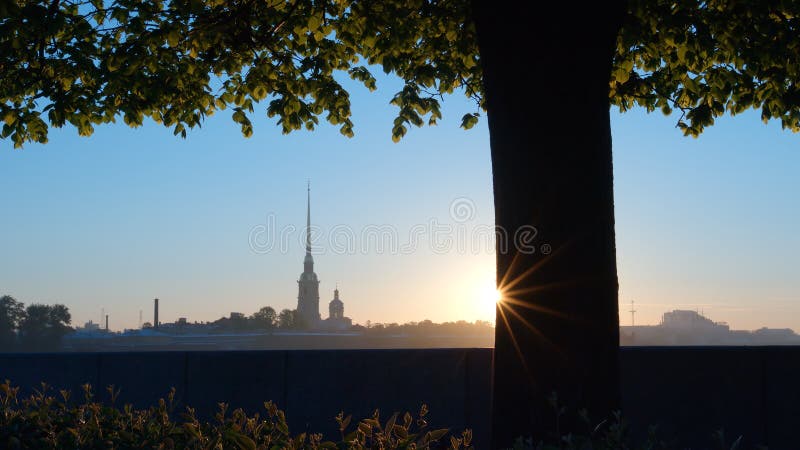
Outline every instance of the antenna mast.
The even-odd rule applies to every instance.
[[[631,327],[633,327],[635,326],[635,322],[634,320],[636,311],[634,308],[634,301],[632,298],[631,303],[631,308],[629,311],[631,314]]]

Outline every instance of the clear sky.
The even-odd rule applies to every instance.
[[[50,143],[12,151],[10,142],[0,141],[0,292],[24,302],[64,303],[71,309],[74,324],[101,320],[101,309],[110,315],[111,329],[138,327],[140,309],[146,322],[152,320],[152,298],[161,298],[161,320],[213,320],[234,311],[250,314],[262,306],[294,309],[304,250],[300,233],[305,221],[306,179],[311,180],[316,272],[320,278],[322,316],[338,282],[347,315],[357,322],[493,320],[494,256],[483,238],[493,219],[488,133],[485,120],[468,132],[457,127],[462,114],[473,111],[472,103],[458,96],[446,98],[439,126],[412,130],[400,144],[391,143],[390,130],[394,109],[388,101],[399,86],[395,79],[379,78],[379,91],[371,94],[355,86],[352,91],[356,138],[344,138],[331,126],[284,136],[265,114],[254,118],[255,136],[245,140],[225,111],[214,116],[183,140],[153,123],[134,130],[122,124],[99,127],[91,138],[79,138],[73,129],[52,130]],[[635,300],[636,324],[656,324],[663,312],[677,308],[701,310],[715,321],[728,321],[733,328],[790,327],[800,331],[800,162],[800,136],[760,122],[756,112],[722,120],[698,139],[684,138],[674,126],[677,117],[635,111],[622,115],[612,111],[621,323],[630,324],[630,301]]]

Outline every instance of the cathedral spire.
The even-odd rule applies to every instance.
[[[311,253],[311,233],[310,210],[310,180],[308,180],[307,189],[307,214],[306,237],[306,251],[304,261],[304,271],[309,273],[313,272],[313,263],[314,265],[313,257]]]
[[[306,240],[306,253],[309,254],[311,253],[311,242],[310,219],[310,178],[307,183],[307,227],[306,229],[307,233]]]
[[[307,201],[306,252],[303,263],[304,269],[298,281],[298,298],[297,311],[305,328],[316,328],[320,320],[319,307],[319,281],[314,270],[314,264],[313,257],[311,253],[310,208],[310,179],[307,186]]]

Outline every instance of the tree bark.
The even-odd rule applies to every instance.
[[[510,447],[516,437],[531,436],[537,441],[557,432],[576,431],[578,409],[586,408],[593,423],[599,423],[619,407],[619,328],[613,197],[613,179],[608,89],[612,59],[624,13],[624,2],[547,3],[531,2],[499,5],[489,0],[475,0],[473,9],[484,76],[492,160],[497,241],[497,280],[504,297],[498,306],[493,374],[493,449]],[[567,412],[559,419],[548,399],[554,391]]]

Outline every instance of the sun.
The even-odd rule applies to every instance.
[[[502,297],[500,291],[495,287],[494,283],[486,290],[486,301],[493,305],[500,301]]]
[[[494,278],[492,278],[482,282],[476,289],[476,299],[481,316],[490,321],[494,322],[496,311],[496,304],[501,300],[502,296],[496,285]]]

